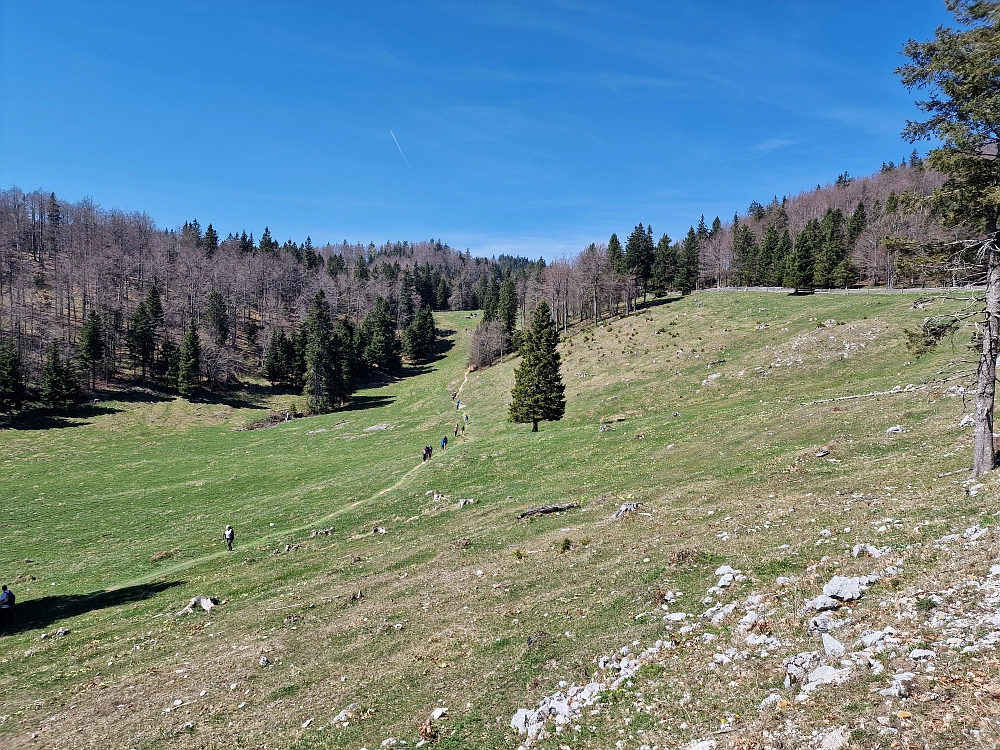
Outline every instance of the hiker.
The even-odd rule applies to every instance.
[[[430,456],[431,451],[431,447],[428,445],[423,448],[422,454],[422,458],[423,462],[426,462]]]
[[[457,398],[458,395],[457,392],[453,392],[451,396],[451,399],[454,403]]]
[[[14,592],[7,587],[7,585],[3,585],[0,589],[0,625],[8,625],[13,623],[13,609],[15,602],[15,597]]]
[[[230,525],[226,525],[224,532],[224,540],[226,544],[229,552],[233,550],[233,543],[235,539],[235,533],[233,527]]]
[[[428,459],[432,457],[433,452],[433,448],[430,444],[426,447]]]
[[[446,449],[447,448],[448,440],[447,436],[444,436],[441,441],[441,446],[442,450]]]
[[[461,407],[461,400],[459,399],[457,399],[456,404],[456,410],[460,409]]]
[[[454,428],[454,437],[458,437],[460,425],[457,422]]]
[[[465,436],[466,428],[465,424],[462,424],[461,429],[461,434],[464,439]]]
[[[467,426],[469,422],[469,418],[468,413],[466,413],[462,416],[464,416],[464,422]]]

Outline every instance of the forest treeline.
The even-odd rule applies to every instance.
[[[213,225],[192,220],[175,229],[161,229],[146,213],[104,209],[89,199],[71,203],[45,191],[0,190],[0,390],[15,374],[39,402],[52,406],[78,398],[81,390],[117,380],[153,380],[184,393],[198,387],[220,388],[246,377],[264,377],[280,387],[301,388],[314,409],[342,403],[356,386],[375,372],[397,370],[402,355],[419,360],[433,347],[433,310],[483,310],[472,346],[472,363],[488,364],[518,345],[518,325],[544,299],[560,327],[630,311],[645,297],[718,286],[786,286],[803,290],[861,284],[901,286],[958,282],[942,275],[940,259],[926,256],[919,248],[943,232],[914,196],[926,196],[944,181],[914,154],[897,165],[889,162],[876,174],[856,179],[844,174],[825,187],[752,205],[729,220],[700,221],[676,240],[644,224],[550,263],[509,256],[478,258],[437,241],[313,245],[312,240],[277,242],[265,226],[258,239],[242,230],[222,237]]]

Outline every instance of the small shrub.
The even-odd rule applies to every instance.
[[[573,543],[571,539],[565,538],[561,543],[559,547],[559,552],[564,553],[569,551],[573,548]]]
[[[928,598],[924,598],[917,601],[916,608],[919,610],[924,611],[928,611],[936,607],[936,602],[932,599]]]
[[[526,556],[525,552],[519,548],[514,550],[513,554],[515,558],[519,561],[523,560]]]

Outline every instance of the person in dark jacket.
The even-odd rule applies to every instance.
[[[0,589],[0,625],[8,625],[13,623],[14,615],[13,611],[16,598],[13,591],[9,589],[7,585],[3,585]]]

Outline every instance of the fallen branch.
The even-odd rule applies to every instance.
[[[579,506],[574,503],[568,503],[546,506],[542,506],[524,511],[517,516],[518,519],[540,515],[548,514],[565,511]]]
[[[959,469],[954,471],[943,473],[936,474],[937,478],[942,478],[958,474],[967,473],[972,471],[972,467],[965,467],[967,468]]]
[[[875,392],[815,400],[810,402],[803,402],[799,405],[806,406],[816,404],[841,401],[852,400],[864,398],[905,393],[911,393],[923,389],[925,385],[915,386],[909,385],[903,388],[897,387],[889,391]]]

